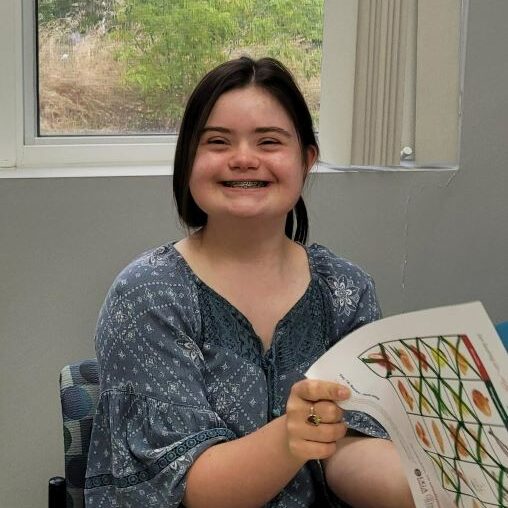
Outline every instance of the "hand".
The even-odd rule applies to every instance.
[[[336,442],[344,436],[347,430],[346,425],[342,421],[343,412],[336,403],[345,400],[350,396],[349,388],[334,382],[306,379],[293,384],[286,407],[286,423],[288,444],[291,454],[301,460],[322,459],[332,456],[336,450]],[[320,422],[317,426],[306,421],[312,409],[320,418]]]

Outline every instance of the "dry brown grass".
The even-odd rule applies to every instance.
[[[73,41],[71,33],[62,26],[54,24],[40,27],[39,40],[39,91],[40,135],[105,135],[174,132],[178,125],[179,119],[160,118],[133,88],[129,88],[122,80],[126,64],[115,57],[118,53],[118,44],[98,30],[90,30],[86,36]],[[297,73],[297,77],[316,121],[319,108],[319,76],[307,80]],[[262,56],[262,47],[257,52],[251,48],[247,51],[255,56]]]
[[[138,132],[147,128],[142,112],[147,109],[137,94],[122,83],[123,64],[115,59],[116,47],[108,38],[97,31],[92,31],[80,40],[72,42],[70,34],[63,32],[58,26],[42,27],[39,37],[39,81],[40,127],[42,135],[69,134],[108,134]]]

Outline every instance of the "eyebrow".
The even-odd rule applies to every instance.
[[[288,138],[292,138],[292,134],[286,130],[282,128],[274,126],[268,126],[266,127],[259,127],[254,130],[255,133],[269,133],[273,132],[281,134]],[[212,131],[227,134],[231,134],[231,130],[223,127],[215,126],[204,127],[201,131],[201,135],[205,134],[204,133]]]

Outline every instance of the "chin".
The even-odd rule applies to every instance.
[[[277,213],[272,211],[262,211],[258,209],[236,208],[236,209],[221,213],[211,214],[212,216],[220,217],[220,220],[237,220],[253,221],[257,220],[262,221],[271,221],[284,220],[288,212],[285,211]],[[210,214],[208,214],[209,218]]]
[[[227,218],[236,219],[255,220],[255,219],[264,220],[268,219],[271,217],[264,214],[254,212],[246,211],[236,211],[235,213],[231,213],[224,217]]]

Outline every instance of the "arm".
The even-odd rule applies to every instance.
[[[278,494],[304,464],[305,460],[299,459],[292,455],[288,446],[286,428],[286,414],[271,422],[253,433],[233,441],[218,444],[209,448],[197,459],[187,474],[186,492],[183,501],[186,508],[207,507],[238,507],[253,508],[262,506]]]
[[[391,441],[381,439],[365,437],[347,437],[338,442],[336,453],[325,462],[325,473],[328,484],[332,491],[340,498],[356,508],[414,508],[414,502],[401,463],[399,455]]]
[[[286,414],[247,436],[211,447],[199,457],[188,472],[184,503],[187,508],[214,507],[226,508],[231,507],[251,508],[262,506],[278,494],[308,460],[329,457],[335,452],[338,441],[344,436],[346,430],[344,423],[337,423],[341,418],[341,411],[334,401],[342,400],[348,396],[348,392],[341,391],[338,384],[323,381],[303,380],[293,386],[288,402]],[[311,403],[324,422],[317,427],[306,422]]]

